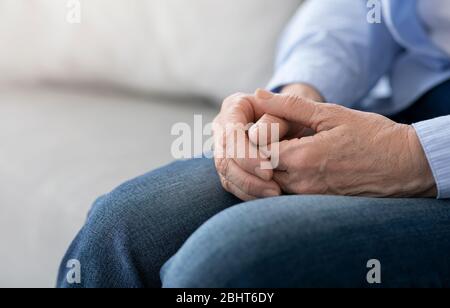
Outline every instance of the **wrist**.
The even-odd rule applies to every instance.
[[[284,94],[291,94],[302,97],[306,98],[319,102],[323,102],[325,101],[323,97],[319,92],[319,91],[312,86],[307,84],[297,83],[299,84],[294,84],[288,85],[282,88],[281,93]]]

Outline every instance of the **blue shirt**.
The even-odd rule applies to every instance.
[[[380,23],[370,23],[368,17],[370,10],[367,0],[309,0],[301,8],[288,26],[280,42],[275,74],[269,85],[270,89],[276,91],[283,86],[294,83],[305,83],[314,86],[328,102],[338,103],[351,108],[388,115],[392,115],[410,106],[424,94],[439,84],[450,79],[450,56],[432,42],[418,14],[418,0],[381,0],[382,19]],[[414,124],[414,125],[431,167],[436,181],[440,198],[450,198],[450,116]],[[383,81],[389,81],[388,87],[383,87]]]

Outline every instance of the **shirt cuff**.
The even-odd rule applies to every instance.
[[[417,133],[431,167],[438,189],[438,199],[450,199],[450,116],[446,116],[444,117],[436,118],[431,120],[420,122],[413,125]]]

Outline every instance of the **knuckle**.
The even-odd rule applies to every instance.
[[[345,109],[344,108],[344,107],[340,105],[333,103],[326,103],[322,105],[324,106],[331,112],[340,112]]]
[[[321,106],[325,108],[316,108],[322,117],[323,118],[331,120],[332,119],[336,119],[341,117],[344,112],[345,112],[346,108],[342,106],[337,104],[328,103]]]
[[[287,95],[283,96],[281,103],[285,108],[288,108],[285,110],[296,110],[297,107],[298,109],[298,105],[300,105],[303,101],[304,100],[300,97],[290,94],[291,95]]]
[[[219,174],[221,174],[221,158],[216,158],[214,159],[215,167],[216,169]]]
[[[242,187],[241,187],[243,191],[247,193],[251,192],[251,191],[253,187],[253,183],[252,179],[248,176],[247,176],[243,178],[242,183]]]
[[[219,173],[226,178],[228,174],[229,164],[229,160],[225,158],[217,158],[215,161],[216,168]]]
[[[223,103],[223,107],[228,108],[241,105],[248,97],[248,95],[240,92],[238,92],[226,98]]]
[[[230,192],[230,185],[229,181],[222,177],[220,177],[221,184],[224,189],[228,192]]]
[[[229,97],[232,97],[230,98],[240,99],[248,96],[246,95],[248,94],[246,94],[242,92],[237,92]]]

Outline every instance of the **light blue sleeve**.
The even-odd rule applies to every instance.
[[[431,120],[420,122],[413,125],[418,135],[427,157],[437,184],[438,192],[438,199],[450,199],[450,116],[446,116],[444,117],[436,118]]]
[[[383,21],[378,24],[370,24],[367,18],[369,11],[366,0],[308,0],[298,11],[288,26],[280,42],[274,77],[269,84],[268,88],[276,92],[283,86],[294,83],[304,83],[314,86],[324,97],[326,101],[341,104],[351,108],[357,102],[365,97],[376,84],[378,80],[388,72],[397,54],[401,49],[395,41]]]

